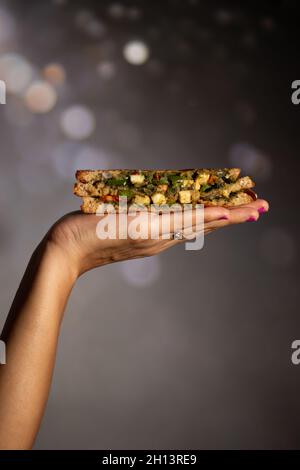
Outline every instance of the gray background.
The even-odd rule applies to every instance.
[[[8,93],[6,106],[0,106],[1,170],[0,174],[1,216],[0,249],[1,264],[0,295],[2,324],[31,253],[49,226],[60,216],[79,207],[79,201],[71,195],[75,169],[89,167],[190,167],[239,165],[256,179],[258,193],[270,201],[271,211],[257,223],[230,228],[209,236],[201,252],[186,252],[181,245],[155,258],[108,266],[85,275],[76,285],[68,306],[61,335],[52,389],[45,417],[36,444],[35,449],[242,448],[298,448],[300,443],[300,368],[291,364],[291,342],[300,338],[298,219],[299,126],[300,108],[291,104],[291,82],[297,78],[298,54],[296,47],[298,11],[293,1],[251,2],[251,6],[242,6],[242,2],[192,1],[129,2],[31,1],[0,1],[0,57],[13,52],[30,63],[34,81],[49,62],[58,62],[65,68],[66,81],[56,89],[58,100],[53,110],[41,115],[32,114],[20,94]],[[61,124],[62,113],[74,104],[85,105],[95,118],[96,128],[85,140],[76,140],[66,136]],[[141,40],[151,49],[149,58],[143,65],[135,66],[126,62],[122,53],[124,45],[133,39]],[[109,63],[110,76],[96,72],[102,62]]]

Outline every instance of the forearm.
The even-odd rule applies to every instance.
[[[56,348],[61,322],[67,301],[76,278],[76,274],[72,270],[64,253],[52,243],[45,240],[36,250],[29,264],[17,293],[3,331],[2,338],[6,345],[7,356],[6,365],[0,366],[0,449],[27,449],[32,446],[42,418],[49,392],[55,360]]]

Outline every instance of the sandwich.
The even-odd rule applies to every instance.
[[[152,204],[164,207],[168,206],[190,204],[194,207],[199,204],[206,206],[236,206],[249,203],[256,199],[256,195],[252,189],[255,184],[249,176],[240,176],[241,169],[236,168],[224,169],[195,169],[173,170],[131,170],[127,169],[117,170],[78,170],[76,174],[76,182],[74,186],[74,194],[82,198],[83,202],[81,208],[83,212],[95,214],[105,204],[111,204],[118,211],[120,201],[126,201],[128,206],[132,205],[147,210]]]

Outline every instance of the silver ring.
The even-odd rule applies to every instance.
[[[183,231],[179,230],[177,231],[175,231],[173,235],[173,239],[176,240],[183,240],[184,238],[184,236]]]

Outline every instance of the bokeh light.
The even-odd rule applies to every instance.
[[[108,6],[108,13],[112,18],[116,19],[120,19],[124,17],[126,11],[124,6],[120,3],[114,3]]]
[[[160,278],[161,270],[160,261],[158,257],[148,257],[150,258],[132,260],[121,263],[119,267],[121,272],[122,276],[127,283],[133,286],[142,288],[154,284]]]
[[[229,156],[230,164],[235,167],[240,167],[243,171],[243,172],[253,176],[258,180],[263,181],[269,179],[272,173],[272,162],[269,156],[262,151],[258,149],[254,146],[248,143],[236,143],[230,148],[229,152]]]
[[[99,63],[97,67],[97,72],[100,77],[105,80],[109,80],[113,78],[116,74],[116,67],[114,63],[110,61],[104,61],[100,63]]]
[[[217,11],[216,9],[214,16],[217,23],[223,26],[226,26],[233,22],[233,14],[228,10],[222,9],[218,9]]]
[[[129,42],[125,45],[125,46],[123,50],[124,57],[127,62],[133,65],[142,65],[148,60],[150,52],[148,47],[144,42],[137,40]]]
[[[94,115],[91,110],[87,107],[82,105],[73,105],[64,111],[61,116],[60,122],[62,130],[66,136],[72,139],[80,140],[88,138],[94,131],[96,126],[96,121]]]
[[[126,13],[127,18],[134,21],[139,20],[142,16],[142,10],[136,7],[129,7]]]
[[[261,25],[262,29],[268,32],[272,32],[276,28],[276,24],[273,18],[271,17],[266,17],[261,20]]]
[[[53,151],[51,158],[51,161],[58,176],[68,181],[73,180],[76,170],[80,169],[107,168],[114,166],[118,162],[110,158],[109,154],[101,149],[95,147],[84,143],[65,141],[56,146]]]
[[[103,36],[106,32],[106,27],[104,23],[97,18],[95,14],[91,10],[84,9],[77,12],[75,16],[75,23],[80,30],[85,33],[92,37],[99,38]]]
[[[53,109],[57,101],[57,94],[53,86],[45,81],[39,80],[32,83],[26,91],[24,98],[28,109],[34,113],[47,113]]]
[[[0,56],[0,78],[6,82],[7,91],[13,94],[22,94],[31,81],[34,73],[33,68],[29,62],[25,58],[18,54],[12,53],[7,53]]]
[[[66,77],[66,73],[64,68],[62,64],[56,63],[50,63],[44,67],[42,71],[43,77],[50,83],[55,86],[57,86],[62,85],[65,81]]]

